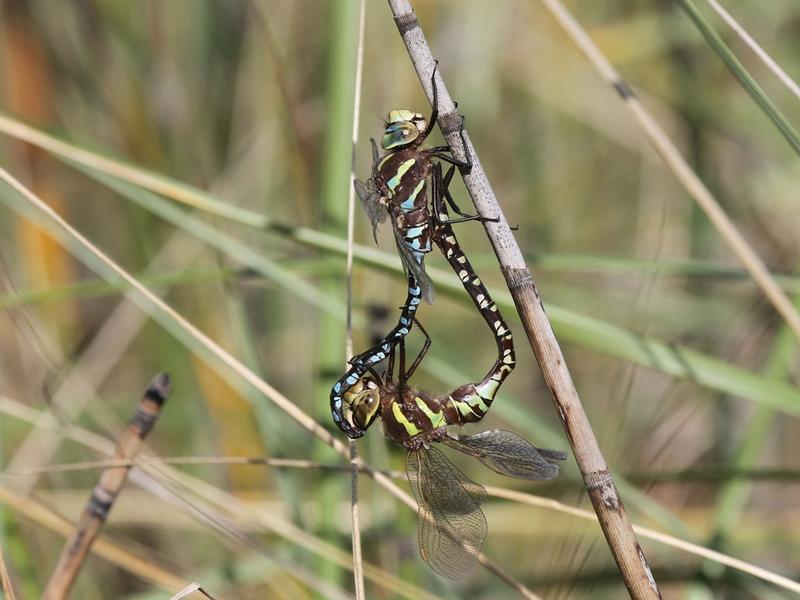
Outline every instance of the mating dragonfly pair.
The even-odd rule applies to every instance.
[[[406,110],[390,111],[381,143],[382,157],[372,139],[373,166],[370,179],[355,182],[356,190],[373,225],[374,237],[378,226],[390,217],[399,253],[408,278],[408,292],[398,323],[377,345],[351,359],[349,369],[333,386],[330,397],[333,420],[349,438],[360,438],[379,416],[387,438],[407,449],[407,477],[419,507],[418,536],[421,556],[437,573],[456,580],[467,575],[474,566],[487,533],[487,522],[479,504],[486,490],[459,471],[432,443],[441,443],[476,458],[496,472],[520,479],[545,480],[558,476],[558,462],[567,458],[563,452],[537,448],[516,434],[502,430],[492,430],[468,436],[450,433],[449,428],[479,421],[486,415],[502,383],[516,366],[512,334],[491,297],[457,242],[451,223],[488,219],[460,212],[448,188],[456,167],[472,168],[464,136],[460,134],[467,161],[458,160],[447,146],[421,147],[438,120],[435,68],[432,80],[434,101],[432,115],[427,121],[423,115]],[[482,381],[462,385],[445,396],[433,396],[409,387],[408,382],[430,347],[430,338],[415,316],[422,299],[433,302],[433,285],[424,269],[424,257],[435,245],[442,251],[491,331],[497,347],[497,358]],[[410,366],[406,369],[405,338],[415,323],[426,338],[421,351]],[[378,373],[376,366],[388,358],[386,373]],[[394,381],[395,354],[399,354],[398,381]],[[448,205],[460,216],[450,219]],[[442,161],[452,164],[444,175]],[[426,192],[430,183],[431,203]]]

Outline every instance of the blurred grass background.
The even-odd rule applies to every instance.
[[[537,2],[467,3],[448,1],[414,3],[418,16],[493,186],[533,269],[600,443],[633,519],[796,578],[800,575],[800,454],[797,344],[734,261],[725,245],[645,141],[613,90],[607,88]],[[5,115],[84,149],[207,191],[215,198],[287,227],[252,227],[178,206],[126,183],[66,164],[50,153],[7,136],[0,137],[1,163],[109,254],[321,423],[331,427],[327,392],[344,367],[344,258],[313,233],[345,237],[357,6],[346,0],[75,2],[2,0],[0,107]],[[155,371],[170,371],[174,392],[148,444],[160,456],[262,456],[337,461],[332,452],[245,386],[231,386],[166,329],[125,304],[124,289],[104,282],[35,224],[11,209],[14,194],[3,188],[0,291],[0,397],[111,436]],[[800,213],[797,209],[798,158],[675,3],[570,2],[569,7],[655,115],[789,293],[800,293]],[[109,537],[166,569],[228,598],[327,596],[323,583],[350,593],[350,572],[252,519],[210,526],[191,490],[180,488],[194,512],[130,484],[106,526]],[[502,501],[487,501],[487,554],[545,598],[618,598],[625,593],[597,525]],[[349,553],[349,478],[342,473],[243,466],[193,466],[180,469]],[[514,595],[482,569],[457,585],[435,577],[416,555],[415,517],[368,481],[362,481],[364,558],[417,587],[446,598],[500,598]],[[358,173],[365,177],[370,167],[369,136],[379,136],[385,112],[395,106],[429,110],[385,3],[368,2]],[[420,311],[434,344],[415,384],[438,394],[481,376],[493,360],[494,346],[475,310],[441,278],[437,303]],[[51,473],[34,480],[17,475],[26,468],[98,458],[97,452],[69,440],[45,452],[33,426],[5,410],[0,422],[3,486],[24,492],[69,518],[76,518],[98,472]],[[517,336],[519,364],[481,428],[507,426],[543,446],[568,448],[514,311],[504,312]],[[760,581],[648,542],[643,547],[668,598],[788,598]],[[24,597],[38,597],[63,540],[6,505],[0,508],[0,538],[13,579]],[[354,274],[355,351],[388,329],[406,292],[399,271],[357,262]],[[790,74],[800,74],[800,7],[790,0],[731,5],[740,22]],[[90,557],[77,583],[74,598],[169,598],[167,593],[97,557]],[[791,122],[800,118],[798,103],[700,1],[697,5]],[[588,507],[572,465],[558,482],[525,487],[465,461],[457,463],[477,481],[522,489]],[[485,282],[503,285],[481,227],[466,223],[458,236]],[[620,330],[700,354],[673,368],[644,368],[650,349]],[[378,467],[402,468],[404,455],[375,431],[359,446],[365,458]],[[370,227],[358,209],[356,242],[372,246]],[[368,597],[397,598],[399,592],[367,582]],[[388,226],[379,237],[381,250],[394,251]],[[83,409],[59,409],[57,399],[83,405]],[[465,209],[469,200],[458,182],[455,195]],[[429,265],[445,269],[443,258],[431,255]]]

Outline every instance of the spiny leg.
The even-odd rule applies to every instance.
[[[387,367],[387,371],[386,380],[390,382],[393,381],[394,365],[396,352],[396,348],[393,344],[391,350]]]
[[[377,372],[374,367],[369,367],[367,371],[376,381],[381,382],[383,381],[383,378],[380,373]]]
[[[463,152],[466,159],[466,163],[464,167],[467,172],[471,171],[473,164],[472,158],[464,134],[464,128],[465,118],[462,114],[461,118],[461,122],[459,130],[459,135],[462,145]]]
[[[461,167],[468,172],[472,169],[473,164],[463,131],[465,119],[462,114],[459,135],[466,160],[462,160],[453,156],[449,146],[438,146],[431,149],[435,156],[452,164]],[[427,126],[420,138],[420,143],[426,139],[431,133],[438,119],[439,112],[438,97],[438,87],[436,83],[436,74],[438,67],[438,60],[435,60],[431,78],[432,93],[433,97],[432,110]],[[445,156],[441,153],[447,153]]]
[[[370,138],[371,145],[372,151],[373,165],[378,162],[379,157],[379,153],[376,142],[374,138]]]
[[[466,161],[459,159],[452,155],[452,152],[449,146],[436,146],[429,149],[431,156],[432,156],[446,162],[464,169],[465,171],[469,172],[473,165],[471,159],[468,154]]]
[[[432,132],[438,119],[438,90],[435,77],[438,66],[438,60],[434,60],[434,66],[431,77],[431,82],[433,99],[432,106],[432,111],[426,128],[420,137],[420,143],[426,139]]]
[[[434,216],[435,220],[439,223],[446,223],[451,224],[471,221],[486,222],[498,222],[498,217],[492,218],[477,215],[471,215],[460,210],[449,191],[449,185],[456,168],[451,166],[444,178],[442,178],[441,169],[441,165],[437,163],[433,166],[432,187],[432,197]],[[443,220],[443,215],[447,215],[444,208],[443,199],[462,217],[453,219],[448,216]]]
[[[409,333],[413,322],[412,318],[420,302],[421,290],[414,276],[408,276],[408,295],[405,303],[401,308],[401,314],[397,324],[380,342],[369,349],[352,357],[349,362],[351,365],[374,364],[385,359],[390,349],[390,346]]]
[[[437,188],[440,192],[438,196],[434,195],[434,209],[437,219],[441,219],[440,214],[444,212],[439,209],[442,207],[441,201],[443,197],[449,206],[458,214],[462,217],[458,219],[448,219],[448,223],[458,223],[470,221],[489,222],[499,222],[499,217],[484,217],[480,215],[472,215],[461,211],[449,190],[449,186],[455,171],[455,166],[451,166],[442,180],[441,174],[441,165],[434,166],[434,179],[438,177],[440,181]]]
[[[405,338],[402,338],[399,343],[399,386],[400,390],[404,389],[406,382],[405,357]]]
[[[422,347],[415,360],[409,368],[404,379],[406,380],[410,379],[413,374],[430,348],[431,342],[430,336],[421,324],[415,316],[414,321],[422,334],[426,337]]]

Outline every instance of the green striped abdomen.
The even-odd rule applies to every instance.
[[[446,417],[449,424],[456,424],[479,421],[488,411],[501,385],[516,365],[512,333],[503,318],[498,308],[457,242],[452,228],[447,221],[449,217],[443,205],[434,229],[434,240],[459,278],[483,318],[491,329],[497,348],[498,355],[492,367],[482,381],[461,386],[451,393],[446,402]]]

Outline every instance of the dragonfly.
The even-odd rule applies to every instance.
[[[428,183],[441,160],[453,165],[447,177],[438,182],[446,187],[437,196],[445,199],[460,216],[449,223],[477,220],[494,221],[462,212],[447,191],[455,166],[471,169],[472,164],[463,135],[463,119],[460,134],[467,161],[461,161],[454,157],[448,146],[421,147],[438,120],[438,95],[435,77],[436,65],[431,78],[434,99],[431,117],[426,120],[422,114],[403,109],[390,111],[381,142],[385,154],[380,156],[375,141],[371,139],[373,164],[371,177],[365,181],[355,180],[354,185],[373,226],[373,236],[377,243],[377,227],[391,215],[397,247],[408,278],[408,293],[397,325],[375,346],[351,358],[350,367],[331,388],[330,399],[332,418],[339,428],[352,439],[360,438],[366,432],[343,419],[343,396],[368,370],[387,358],[397,343],[409,333],[421,298],[431,304],[434,297],[434,287],[424,268],[424,256],[432,250],[432,233],[440,214],[429,206],[427,195]]]
[[[560,469],[558,463],[567,458],[564,452],[535,447],[522,437],[510,431],[495,429],[471,435],[453,434],[452,428],[480,421],[489,410],[502,384],[515,366],[513,337],[498,308],[461,249],[447,220],[441,218],[434,226],[433,239],[454,269],[492,332],[497,348],[497,359],[481,381],[462,385],[444,396],[434,396],[410,387],[407,383],[430,347],[430,338],[421,324],[413,317],[415,323],[425,337],[425,342],[413,363],[407,370],[405,363],[405,338],[399,339],[399,382],[394,381],[395,346],[391,348],[386,374],[380,374],[373,368],[351,386],[343,396],[343,419],[364,432],[380,417],[387,438],[408,450],[406,470],[411,489],[419,507],[418,542],[422,558],[438,574],[453,579],[462,579],[473,569],[488,531],[486,519],[479,505],[486,494],[485,488],[462,473],[435,445],[442,444],[477,459],[491,469],[504,475],[527,480],[549,480],[558,476]],[[453,168],[443,178],[440,164],[433,169],[434,200],[439,216],[446,217],[448,212],[442,202]]]
[[[435,295],[433,285],[424,268],[424,258],[432,249],[432,216],[427,193],[428,184],[435,165],[442,161],[469,171],[473,165],[463,133],[463,117],[459,133],[466,160],[456,159],[448,145],[423,148],[437,121],[439,112],[435,65],[431,78],[433,94],[432,112],[428,120],[420,113],[405,109],[390,110],[380,144],[384,154],[380,156],[375,140],[371,140],[373,162],[371,176],[365,181],[355,180],[354,185],[357,193],[373,226],[373,236],[377,242],[377,227],[390,217],[397,247],[404,267],[422,289],[422,296],[428,304],[432,303]],[[469,221],[496,221],[497,219],[463,213],[453,202],[450,207],[461,216],[450,223]]]

